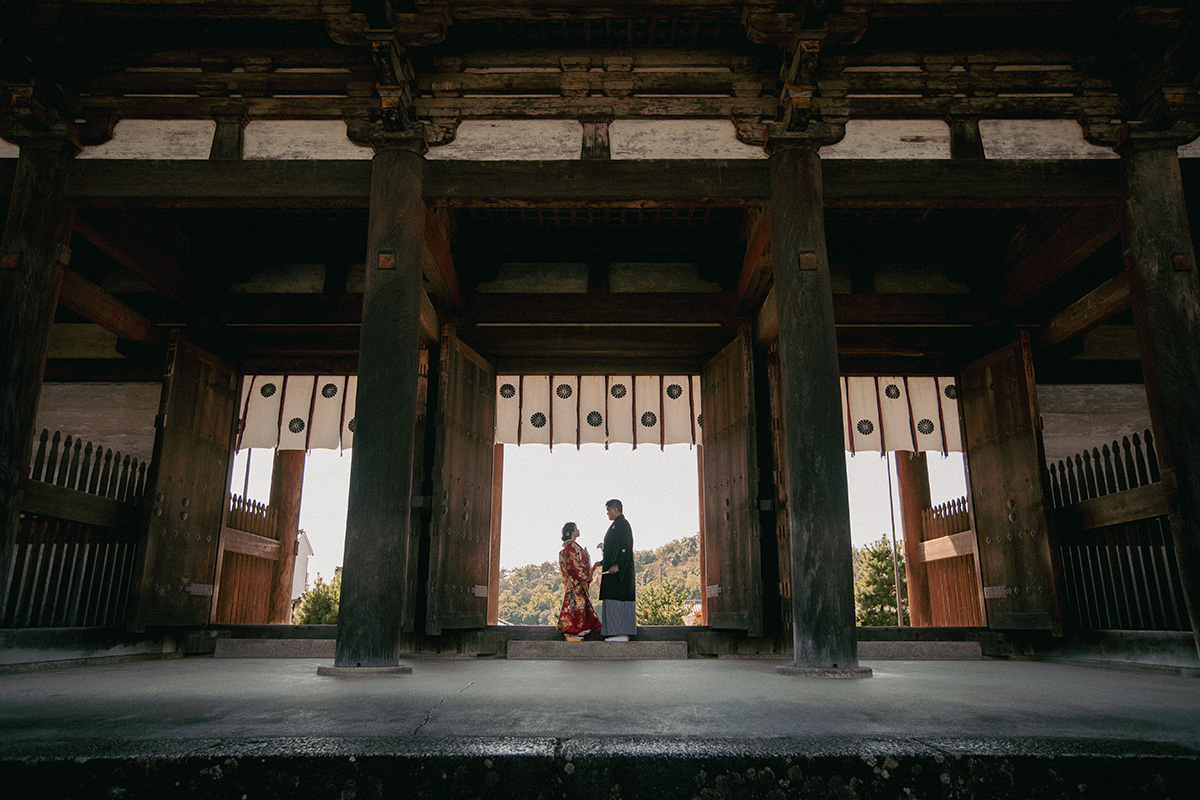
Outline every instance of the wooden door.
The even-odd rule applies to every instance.
[[[744,630],[756,636],[762,633],[762,599],[755,420],[753,397],[753,370],[749,338],[744,332],[703,367],[701,397],[704,443],[703,447],[705,582],[707,623],[712,627]]]
[[[498,586],[489,586],[489,559],[491,543],[491,505],[495,411],[495,374],[491,365],[459,340],[453,330],[447,327],[442,336],[438,399],[434,431],[436,437],[428,570],[426,632],[435,635],[445,628],[481,628],[487,625],[488,592],[498,592]]]
[[[131,622],[136,629],[154,625],[194,625],[208,623],[212,603],[237,406],[237,376],[230,365],[181,338],[176,331],[169,346],[158,417],[152,470],[147,482],[145,524],[137,572],[137,598]]]
[[[1057,551],[1046,513],[1039,412],[1028,336],[1023,334],[1018,341],[963,368],[959,386],[970,471],[980,573],[990,627],[1001,629],[1043,629],[1061,633],[1062,611],[1059,599]]]

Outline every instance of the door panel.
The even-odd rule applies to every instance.
[[[990,626],[1002,629],[1047,629],[1061,634],[1062,613],[1057,586],[1058,569],[1055,544],[1045,510],[1039,413],[1028,337],[1024,333],[1019,341],[963,368],[960,383],[981,578]]]
[[[703,367],[702,382],[704,512],[705,584],[707,622],[711,627],[747,630],[752,635],[761,635],[762,617],[757,465],[753,393],[753,370],[748,336],[743,333]]]
[[[191,625],[208,623],[212,603],[231,450],[237,410],[237,376],[230,365],[174,334],[169,349],[158,418],[152,473],[148,479],[146,518],[139,567],[139,579],[132,623],[138,630],[148,625]]]
[[[429,554],[426,629],[432,635],[446,628],[481,628],[486,626],[488,593],[498,591],[498,586],[489,586],[489,560],[491,541],[491,505],[495,404],[495,374],[490,364],[461,342],[450,328],[443,333],[437,414],[432,513]]]

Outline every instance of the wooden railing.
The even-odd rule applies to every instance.
[[[5,627],[55,627],[110,626],[122,624],[130,590],[140,528],[140,507],[145,488],[147,465],[126,455],[56,432],[52,436],[43,430],[24,489],[14,557],[4,581],[4,593],[0,600],[0,623]]]
[[[1085,629],[1190,630],[1167,513],[1166,499],[1159,481],[1158,461],[1150,431],[1141,436],[1135,434],[1049,465],[1050,501],[1061,558],[1068,616],[1075,625]]]
[[[931,624],[935,626],[980,626],[984,624],[980,598],[980,585],[975,557],[976,544],[968,500],[964,497],[922,511],[921,556],[926,568],[926,576],[930,598]]]
[[[231,494],[221,539],[222,547],[220,558],[220,586],[213,618],[215,622],[226,624],[263,624],[268,622],[271,586],[281,551],[276,510],[268,505],[236,495]]]

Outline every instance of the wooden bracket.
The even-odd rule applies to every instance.
[[[798,255],[798,265],[801,270],[817,270],[817,257],[815,251],[807,250],[801,251]]]
[[[383,270],[391,270],[395,268],[395,253],[391,252],[381,252],[378,257],[378,269]]]
[[[1175,272],[1191,272],[1195,268],[1190,254],[1173,254],[1173,261]]]
[[[21,264],[21,253],[5,253],[0,258],[0,269],[5,270],[15,270],[20,268]]]

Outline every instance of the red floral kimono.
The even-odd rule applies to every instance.
[[[575,635],[584,631],[599,630],[601,623],[590,601],[588,591],[592,577],[590,560],[585,550],[574,541],[566,541],[559,554],[559,564],[565,591],[558,619],[557,631],[569,635]]]

